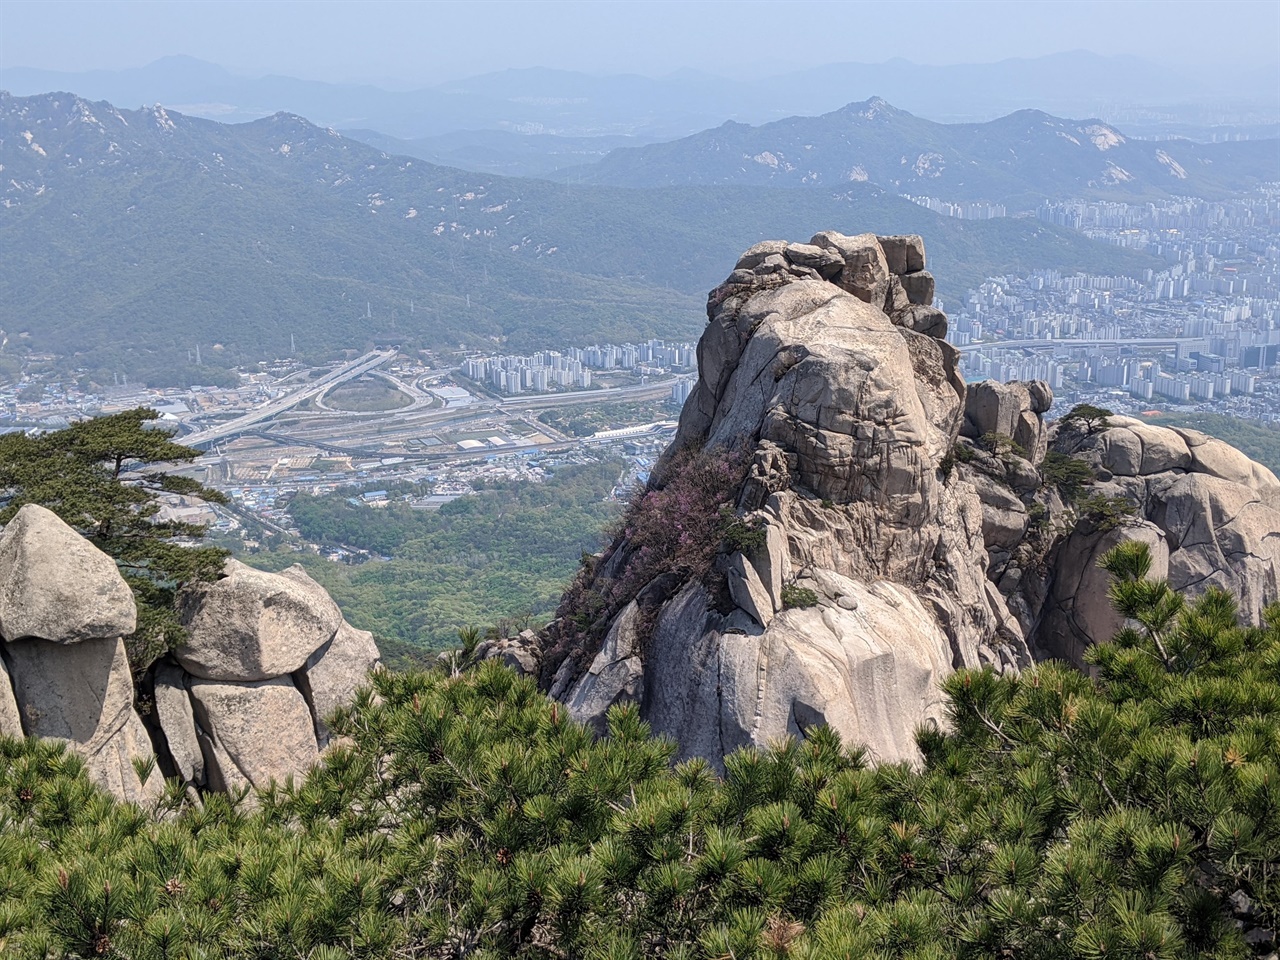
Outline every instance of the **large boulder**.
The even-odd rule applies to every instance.
[[[277,677],[298,671],[314,653],[331,640],[342,621],[341,613],[329,594],[297,565],[279,574],[263,572],[230,559],[220,580],[197,585],[183,596],[182,621],[190,636],[174,653],[182,667],[193,676],[209,680],[251,682]]]
[[[1222,441],[1195,430],[1183,428],[1173,428],[1172,432],[1176,433],[1186,444],[1191,461],[1190,470],[1225,480],[1251,488],[1269,502],[1275,501],[1280,495],[1280,482],[1271,470],[1252,460],[1242,452]]]
[[[31,504],[22,507],[0,535],[0,635],[10,641],[33,637],[57,643],[74,643],[89,640],[110,640],[133,633],[136,625],[136,608],[133,596],[113,560],[82,537],[46,508]]]
[[[313,719],[305,699],[288,677],[277,677],[259,682],[237,683],[192,679],[190,686],[191,697],[200,730],[209,787],[225,792],[245,786],[263,788],[270,782],[304,774],[320,759]]]
[[[134,769],[133,760],[154,760],[151,744],[141,721],[133,711],[133,685],[124,644],[120,638],[65,645],[34,638],[10,642],[4,651],[11,668],[18,707],[25,735],[62,740],[84,759],[90,778],[122,799],[139,802],[158,796],[163,788],[161,775],[153,772],[143,784]]]
[[[1085,451],[1096,451],[1096,462],[1107,471],[1118,476],[1145,476],[1175,470],[1185,470],[1192,467],[1192,456],[1182,436],[1175,431],[1145,423],[1134,418],[1114,416],[1108,418],[1109,428],[1089,436],[1080,450]]]
[[[380,655],[371,632],[356,629],[343,620],[340,624],[332,640],[314,652],[294,678],[312,712],[319,744],[325,746],[331,737],[326,719],[337,709],[350,703],[358,689],[368,683],[369,675],[380,663]]]

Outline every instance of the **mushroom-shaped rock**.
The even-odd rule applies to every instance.
[[[133,686],[125,646],[120,638],[65,645],[34,638],[9,643],[4,651],[11,667],[16,700],[26,735],[60,739],[84,758],[90,778],[123,800],[138,801],[157,796],[162,788],[161,776],[154,772],[144,785],[139,780],[131,761],[152,757],[152,747],[140,720],[132,710]]]
[[[182,621],[189,631],[189,639],[174,652],[180,664],[192,676],[210,680],[252,682],[293,673],[334,636],[343,619],[330,595],[297,565],[279,574],[260,571],[230,559],[220,580],[196,585],[182,598]]]
[[[201,729],[209,787],[224,791],[247,785],[260,789],[273,780],[283,781],[287,776],[303,774],[317,762],[319,755],[312,716],[303,696],[287,676],[251,683],[229,683],[195,679],[191,680],[191,695],[196,717]]]
[[[0,634],[10,642],[31,636],[57,643],[75,643],[88,640],[110,640],[133,633],[136,626],[136,608],[134,598],[113,560],[65,524],[55,513],[41,506],[30,504],[23,506],[6,527],[0,539]]]
[[[295,677],[298,686],[312,711],[318,740],[322,746],[328,742],[330,733],[326,720],[335,710],[350,703],[357,689],[366,684],[370,673],[380,663],[380,655],[371,632],[354,628],[343,620],[332,639],[313,654]]]

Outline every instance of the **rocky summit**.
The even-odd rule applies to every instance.
[[[135,689],[122,637],[135,631],[135,601],[114,562],[42,506],[26,505],[5,528],[0,545],[0,735],[58,738],[83,759],[90,778],[122,799],[146,803],[162,796],[165,777],[176,777],[195,790],[265,787],[271,780],[307,772],[330,741],[325,718],[350,699],[380,659],[371,634],[348,625],[327,593],[297,566],[272,575],[229,560],[222,579],[195,587],[184,596],[183,621],[189,636],[176,655],[157,662]]]
[[[684,408],[676,437],[612,545],[584,568],[551,625],[536,639],[519,640],[552,696],[565,702],[574,716],[604,731],[610,706],[635,701],[655,732],[677,739],[681,755],[720,762],[728,752],[828,724],[881,761],[917,760],[916,728],[943,721],[939,681],[962,666],[1015,672],[1044,657],[1081,661],[1086,648],[1121,627],[1108,602],[1101,553],[1125,539],[1151,544],[1156,576],[1193,595],[1215,585],[1234,590],[1251,618],[1280,595],[1274,555],[1280,534],[1276,476],[1229,446],[1193,431],[1166,429],[1102,413],[1045,422],[1054,398],[1045,382],[966,384],[958,373],[958,352],[943,340],[948,320],[934,305],[922,238],[822,232],[806,243],[766,242],[750,248],[708,299],[708,326],[699,343],[699,381]],[[646,505],[697,501],[691,465],[709,460],[722,464],[723,489],[711,498],[721,514],[701,563],[655,562],[655,554],[686,557],[687,517],[668,515],[666,525],[645,522]]]

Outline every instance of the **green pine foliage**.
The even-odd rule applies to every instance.
[[[1240,627],[1232,598],[1213,590],[1194,602],[1145,577],[1151,562],[1141,546],[1123,546],[1106,557],[1114,598],[1130,625],[1092,653],[1095,678],[1055,663],[1014,676],[963,670],[945,682],[950,724],[918,731],[923,766],[877,765],[825,727],[763,751],[740,751],[727,758],[722,778],[702,759],[672,764],[677,745],[652,736],[633,705],[612,710],[607,738],[597,740],[531,684],[491,661],[465,673],[386,673],[333,721],[343,740],[305,781],[262,792],[253,811],[239,798],[212,796],[161,821],[92,790],[61,745],[0,739],[0,952],[7,957],[266,957],[779,958],[1157,960],[1248,957],[1251,953],[1226,904],[1236,890],[1251,898],[1256,925],[1276,929],[1280,902],[1280,606],[1268,611],[1262,628]]]

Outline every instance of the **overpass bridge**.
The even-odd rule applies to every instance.
[[[176,439],[184,445],[206,449],[216,442],[245,432],[258,423],[271,418],[298,404],[321,394],[339,384],[358,377],[393,358],[398,351],[392,350],[374,350],[337,368],[315,381],[288,393],[246,414],[224,423]]]

